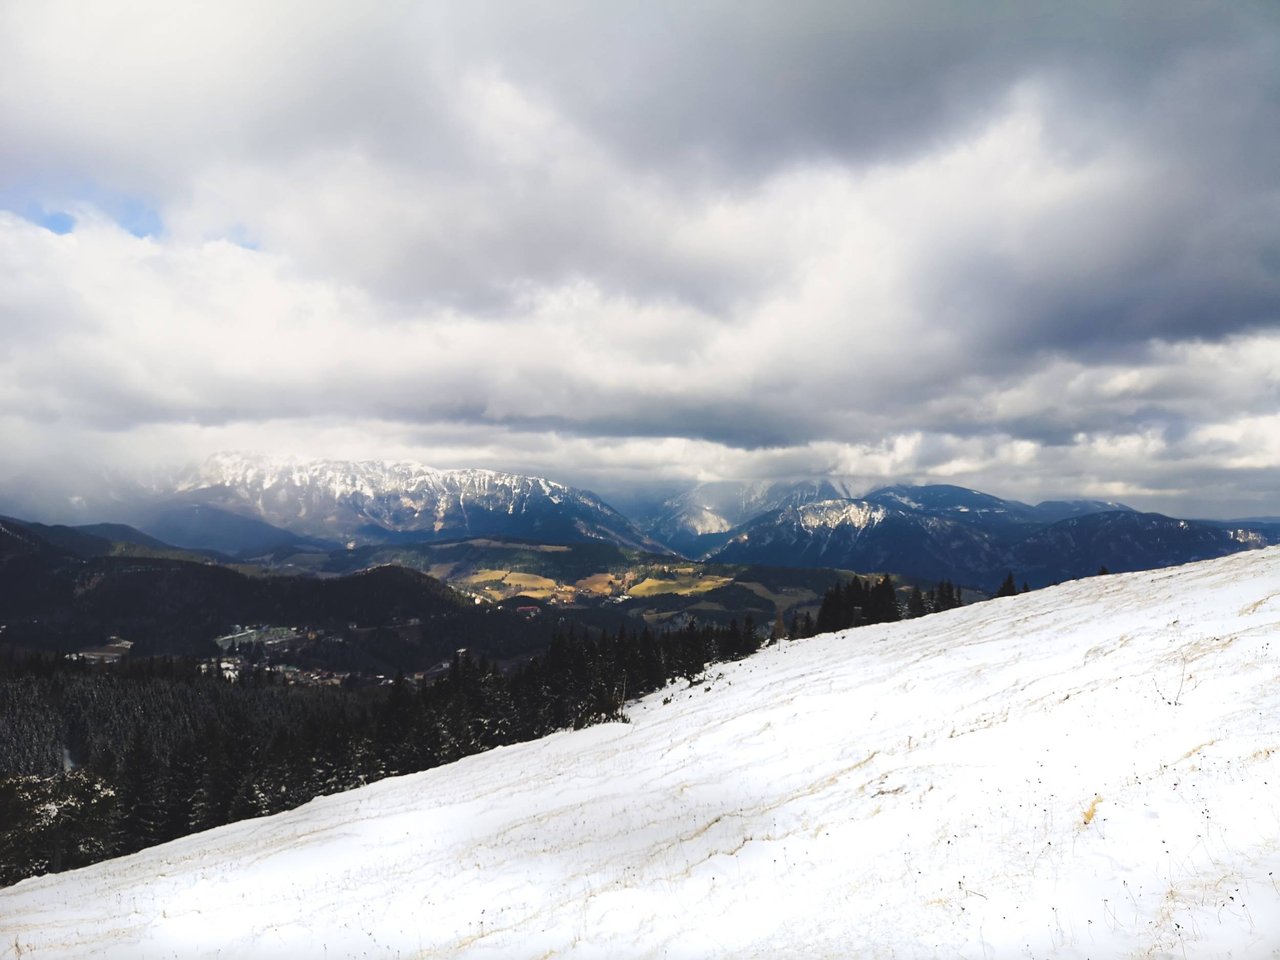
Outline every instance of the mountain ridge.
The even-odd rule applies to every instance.
[[[547,538],[547,542],[605,540],[629,547],[664,552],[666,548],[647,537],[595,494],[543,478],[480,469],[440,470],[410,461],[281,461],[224,452],[180,476],[174,486],[173,497],[251,515],[274,526],[321,539],[345,539],[356,543],[391,541],[409,533],[426,541],[490,534]]]
[[[861,499],[813,502],[764,514],[729,532],[725,544],[706,558],[714,562],[761,563],[880,571],[908,576],[953,580],[992,592],[1009,571],[1035,588],[1092,574],[1104,567],[1114,572],[1164,567],[1280,543],[1280,531],[1267,524],[1239,524],[1181,520],[1102,501],[1047,501],[1034,507],[959,487],[936,485],[921,487],[895,486],[874,491]]]

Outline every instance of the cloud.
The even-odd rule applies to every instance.
[[[412,456],[440,464],[523,468],[608,487],[681,480],[839,473],[866,481],[948,479],[1015,496],[1110,492],[1169,508],[1216,496],[1201,512],[1279,512],[1267,429],[1280,403],[1280,18],[1268,4],[1030,4],[957,7],[953,4],[485,4],[225,4],[210,12],[141,2],[98,8],[50,1],[0,11],[0,226],[0,437],[18,462],[62,450],[152,460],[234,446],[315,455]]]

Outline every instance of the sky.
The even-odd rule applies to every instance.
[[[844,476],[869,488],[896,481],[954,483],[1024,500],[1093,495],[1186,517],[1280,515],[1280,6],[1270,2],[688,2],[352,3],[0,0],[0,441],[10,473],[94,462],[124,468],[186,463],[226,449],[305,458],[399,459],[535,473],[612,494],[711,480]]]

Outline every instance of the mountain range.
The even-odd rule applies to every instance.
[[[638,549],[664,550],[593,493],[545,479],[478,469],[438,470],[411,462],[349,461],[281,462],[235,454],[221,454],[177,478],[171,496],[174,501],[211,506],[252,517],[297,534],[354,543],[443,540],[480,536],[506,536],[552,543],[600,540]]]
[[[1009,572],[1034,587],[1096,573],[1102,566],[1115,572],[1172,565],[1280,543],[1280,523],[1274,520],[1196,521],[1139,512],[1121,503],[1091,499],[1054,500],[1031,505],[952,485],[890,485],[860,495],[841,477],[766,483],[703,483],[627,518],[594,493],[542,478],[484,470],[438,470],[411,462],[291,461],[225,453],[146,486],[83,489],[66,498],[86,519],[122,521],[167,544],[243,557],[320,553],[363,546],[498,538],[548,544],[604,543],[648,553],[715,562],[884,572],[926,580],[947,579],[990,592]],[[23,513],[12,495],[0,501],[13,514],[45,519],[38,513]]]
[[[1280,542],[1280,524],[1252,521],[1227,522],[1182,520],[1134,510],[1121,504],[1090,500],[1052,501],[1032,506],[953,486],[933,485],[921,487],[896,486],[879,489],[860,499],[827,500],[780,508],[755,518],[731,532],[725,545],[710,555],[717,562],[813,566],[882,571],[933,579],[946,578],[992,590],[1009,571],[1033,587],[1091,575],[1103,568],[1115,572],[1155,568],[1225,555]]]

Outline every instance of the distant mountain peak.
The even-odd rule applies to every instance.
[[[1031,509],[1019,502],[1007,500],[969,488],[948,484],[936,484],[918,485],[896,484],[878,488],[867,494],[866,499],[873,502],[893,502],[913,510],[959,512],[981,511],[1018,512]]]
[[[791,506],[836,499],[853,499],[853,484],[842,477],[799,480],[716,481],[701,483],[663,502],[655,514],[644,519],[641,527],[656,538],[689,556],[699,557],[723,545],[730,531],[759,516]]]
[[[199,502],[251,516],[281,528],[310,536],[357,540],[448,539],[479,535],[511,536],[553,542],[603,541],[655,552],[665,552],[665,547],[647,537],[593,493],[547,479],[477,468],[443,470],[410,461],[275,458],[224,451],[183,473],[172,492],[187,502]]]
[[[273,487],[285,485],[327,486],[337,495],[360,493],[371,495],[394,489],[416,489],[447,485],[481,488],[495,486],[526,486],[547,492],[567,493],[571,488],[552,480],[480,468],[440,469],[410,460],[355,460],[276,458],[253,454],[223,452],[214,455],[186,474],[179,484],[184,489],[216,485],[253,485]]]

